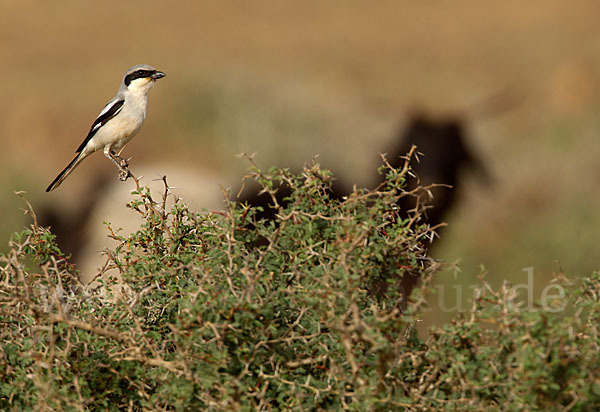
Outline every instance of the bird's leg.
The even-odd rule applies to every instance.
[[[130,163],[128,163],[131,158],[125,159],[120,156],[123,149],[123,147],[116,155],[116,156],[120,161],[120,165],[124,168],[128,168],[129,164]]]
[[[120,171],[119,176],[120,181],[126,181],[131,174],[128,168],[128,161],[122,158],[111,150],[110,147],[105,147],[104,152],[105,156],[111,160],[117,167]]]
[[[119,180],[124,181],[125,181],[131,176],[133,176],[128,168],[122,168],[119,174]]]
[[[122,159],[109,149],[105,149],[104,152],[105,156],[113,162],[120,170],[124,168],[124,167],[121,163]]]

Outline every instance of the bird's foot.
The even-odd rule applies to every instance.
[[[122,167],[119,173],[119,180],[122,181],[126,181],[129,177],[133,177],[127,166],[123,166],[125,167]]]
[[[118,155],[116,155],[116,156],[118,160],[118,165],[120,170],[119,175],[119,180],[124,181],[126,181],[129,177],[133,177],[133,176],[129,170],[129,162],[130,158],[128,159],[122,158]]]
[[[126,159],[119,156],[121,155],[117,154],[114,154],[114,158],[115,162],[119,167],[121,169],[127,169],[129,165],[129,160],[132,158]]]

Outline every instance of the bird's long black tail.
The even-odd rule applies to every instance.
[[[84,155],[83,151],[79,153],[54,180],[46,189],[46,192],[49,192],[57,188],[68,176],[79,164],[86,156]]]

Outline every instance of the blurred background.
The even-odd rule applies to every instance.
[[[134,183],[118,183],[116,169],[101,153],[88,158],[58,190],[48,194],[43,190],[71,159],[98,112],[117,90],[124,71],[133,64],[148,63],[167,73],[149,95],[149,116],[140,134],[123,150],[135,174],[152,180],[166,173],[171,184],[184,190],[202,181],[202,191],[188,199],[196,208],[219,208],[220,186],[237,189],[249,163],[234,156],[240,152],[256,153],[256,161],[263,169],[275,165],[298,169],[317,154],[319,163],[349,185],[370,186],[380,161],[378,152],[393,152],[397,139],[417,111],[433,118],[459,121],[468,143],[493,178],[484,182],[473,173],[462,173],[456,200],[445,218],[448,223],[433,251],[435,256],[460,265],[461,273],[443,272],[436,281],[446,287],[445,305],[452,307],[452,285],[472,285],[484,264],[492,284],[528,282],[524,268],[532,267],[537,295],[561,266],[567,275],[578,276],[600,269],[600,143],[600,28],[600,8],[595,1],[548,0],[542,3],[464,1],[460,2],[336,1],[186,1],[171,3],[153,0],[125,2],[111,0],[90,4],[79,1],[43,2],[24,0],[17,2],[1,1],[0,26],[1,67],[0,134],[2,140],[0,184],[0,234],[5,248],[9,234],[29,224],[14,190],[24,190],[38,212],[50,207],[66,215],[77,215],[83,204],[94,203],[94,191],[108,178],[126,198],[115,206],[121,210]],[[449,315],[437,309],[427,321],[440,324]],[[114,219],[108,211],[95,223]]]

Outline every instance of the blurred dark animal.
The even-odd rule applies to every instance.
[[[429,190],[431,196],[427,193],[421,193],[428,199],[421,199],[426,205],[426,212],[421,221],[433,227],[442,223],[456,201],[460,190],[462,173],[466,171],[475,172],[483,181],[490,181],[490,175],[477,154],[469,144],[465,131],[465,122],[458,117],[436,120],[421,113],[412,116],[407,125],[401,129],[386,158],[391,166],[398,169],[404,166],[406,155],[414,144],[418,154],[411,159],[410,166],[416,177],[408,179],[406,190],[411,191],[418,187],[437,185]],[[274,220],[277,210],[269,193],[262,193],[257,185],[246,189],[235,200],[241,204],[246,204],[253,208],[261,207],[263,211],[256,211],[255,215],[257,220],[265,219]],[[334,180],[331,185],[330,199],[341,200],[350,193],[349,185],[342,180]],[[280,185],[277,189],[275,196],[278,204],[284,207],[287,203],[286,199],[291,194],[288,185]],[[406,196],[399,202],[399,210],[408,211],[415,208],[417,199],[413,196]],[[378,174],[373,179],[372,188],[383,182],[384,177]]]
[[[451,117],[439,120],[420,113],[411,116],[406,127],[402,128],[385,158],[392,167],[400,169],[404,166],[406,157],[412,146],[416,146],[418,155],[410,160],[410,165],[415,177],[408,179],[406,190],[411,192],[419,187],[434,186],[427,190],[417,190],[418,196],[405,196],[399,202],[399,213],[404,216],[417,206],[417,198],[420,203],[426,206],[419,223],[428,225],[438,231],[455,203],[460,190],[463,171],[474,171],[482,180],[491,181],[490,176],[482,161],[470,145],[466,136],[465,121],[459,117]],[[274,220],[277,210],[269,193],[261,193],[257,187],[245,190],[237,200],[241,204],[246,204],[252,207],[260,207],[264,210],[256,212],[255,216],[257,220],[263,219]],[[408,297],[419,282],[418,274],[405,273],[400,286],[403,296]],[[330,198],[342,201],[350,192],[349,186],[338,180],[331,187]],[[278,204],[282,206],[286,205],[290,190],[288,186],[284,185],[277,188],[275,196]],[[383,280],[372,285],[372,293],[379,296],[386,293],[387,282]],[[378,174],[373,180],[372,187],[376,187],[383,182],[384,177]],[[429,251],[432,243],[423,246]],[[402,307],[406,302],[401,302]]]

